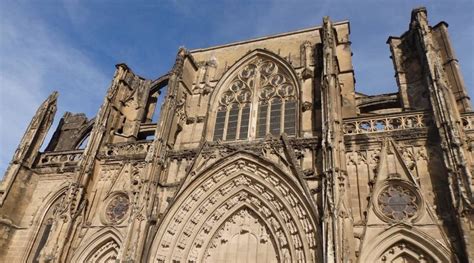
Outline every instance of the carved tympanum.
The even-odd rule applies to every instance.
[[[246,209],[242,209],[229,218],[219,229],[214,236],[208,246],[205,256],[204,262],[278,262],[276,250],[275,249],[276,245],[272,243],[271,233],[262,221],[252,212]]]

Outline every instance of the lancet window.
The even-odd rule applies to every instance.
[[[44,247],[49,237],[50,233],[53,223],[54,218],[59,210],[61,205],[64,200],[64,195],[59,196],[49,207],[44,216],[34,241],[29,257],[28,262],[40,262],[39,258],[41,251]]]
[[[284,69],[278,66],[274,61],[258,59],[244,67],[230,83],[229,87],[221,95],[218,101],[219,104],[216,115],[216,121],[214,131],[214,140],[245,140],[251,138],[262,138],[268,134],[277,135],[285,133],[291,136],[296,134],[296,117],[297,111],[296,90],[295,85]]]

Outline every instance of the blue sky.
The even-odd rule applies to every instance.
[[[334,22],[347,19],[351,21],[351,36],[357,91],[373,94],[397,91],[393,69],[386,40],[391,35],[399,35],[407,30],[412,7],[426,6],[431,24],[444,20],[450,25],[449,30],[470,95],[474,95],[474,0],[446,1],[382,1],[378,0],[362,1],[292,1],[288,0],[220,1],[205,0],[145,1],[106,0],[88,1],[70,0],[16,1],[2,0],[0,7],[0,178],[6,168],[17,145],[37,107],[54,90],[60,91],[59,106],[52,131],[65,111],[86,113],[88,117],[95,116],[113,75],[115,64],[124,62],[143,77],[154,79],[170,69],[179,45],[190,49],[220,44],[309,27],[322,24],[322,16],[329,15]]]

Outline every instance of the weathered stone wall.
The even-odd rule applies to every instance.
[[[180,49],[171,71],[155,80],[143,79],[124,64],[118,65],[113,80],[97,116],[90,121],[82,114],[65,113],[45,153],[38,152],[55,113],[56,94],[51,95],[40,107],[17,150],[0,188],[0,261],[31,262],[37,255],[41,262],[102,262],[109,260],[144,262],[202,261],[249,257],[261,262],[267,259],[282,262],[371,262],[399,260],[438,262],[467,262],[472,253],[472,187],[474,117],[444,23],[429,28],[424,8],[413,11],[409,32],[389,39],[399,92],[374,96],[355,94],[348,22],[333,23],[326,17],[322,26],[273,36],[191,51]],[[225,106],[227,117],[233,105],[222,103],[224,99],[239,99],[239,116],[248,105],[249,124],[242,139],[238,130],[232,139],[223,140],[214,138],[219,109]],[[265,118],[270,117],[274,98],[280,114],[280,132],[289,126],[288,133],[271,134],[271,120],[264,136],[258,136],[260,105],[271,105]],[[244,80],[251,94],[231,89],[235,79]],[[292,102],[296,105],[294,121],[281,117]],[[90,137],[84,149],[77,148],[85,137]],[[235,249],[244,246],[260,249],[260,254],[250,249]],[[237,117],[235,125],[241,125],[243,117]],[[159,120],[153,119],[154,111],[159,111]]]

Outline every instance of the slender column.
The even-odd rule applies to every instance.
[[[346,193],[348,192],[347,175],[345,168],[345,163],[344,144],[341,123],[342,125],[342,96],[338,76],[338,69],[336,53],[336,47],[337,41],[332,24],[328,17],[324,17],[323,22],[322,36],[323,42],[323,80],[321,93],[322,103],[322,128],[323,136],[322,140],[323,158],[323,191],[323,205],[324,213],[323,217],[324,253],[326,257],[324,262],[345,262],[354,258],[354,253],[349,240],[352,234],[351,221],[351,213],[348,212],[348,198]]]
[[[140,189],[136,189],[138,197],[138,199],[132,208],[132,214],[126,236],[124,240],[122,260],[125,262],[142,262],[146,261],[147,247],[146,248],[147,240],[154,237],[149,228],[156,223],[157,219],[156,211],[160,201],[157,194],[159,190],[160,180],[160,176],[165,163],[167,152],[167,146],[174,137],[173,128],[177,123],[179,118],[176,114],[178,107],[185,107],[181,100],[185,98],[179,98],[179,83],[181,79],[183,65],[188,52],[182,47],[178,52],[175,64],[173,68],[169,74],[168,91],[155,132],[156,135],[152,146],[146,157],[145,180],[144,184]]]

